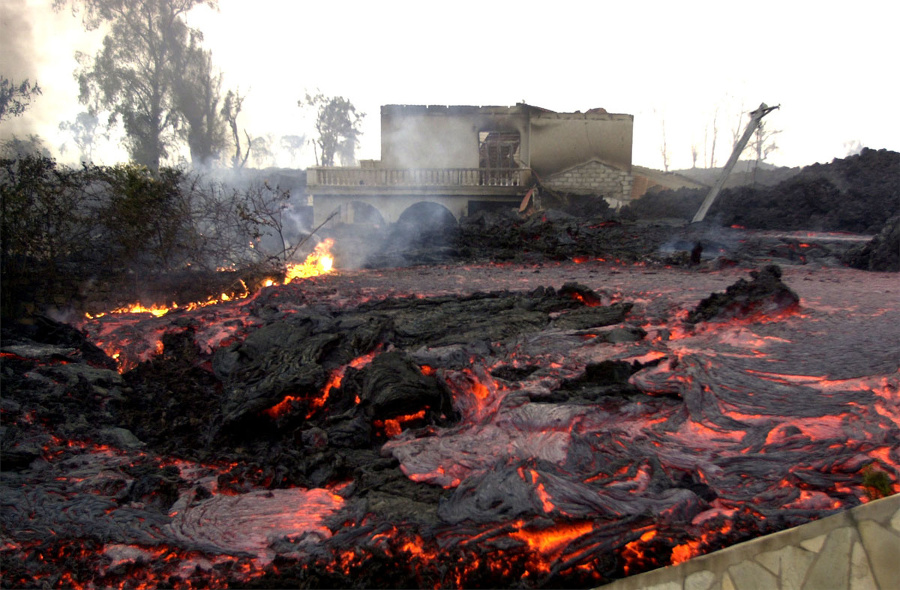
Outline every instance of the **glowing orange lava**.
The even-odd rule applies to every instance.
[[[327,382],[318,396],[310,398],[292,395],[286,395],[279,403],[261,412],[274,420],[290,412],[294,403],[308,398],[309,404],[309,411],[306,418],[311,417],[315,412],[324,407],[329,397],[331,389],[340,387],[347,367],[358,369],[368,365],[380,351],[380,347],[373,351],[355,358],[351,362],[332,371]]]
[[[544,529],[536,529],[522,528],[521,520],[517,524],[520,528],[510,533],[510,537],[526,542],[530,549],[544,555],[551,555],[562,549],[573,541],[593,530],[593,526],[591,522],[565,523]]]

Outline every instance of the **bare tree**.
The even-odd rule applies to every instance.
[[[735,126],[731,129],[732,135],[732,147],[737,145],[744,131],[746,125],[744,119],[745,114],[748,114],[742,102],[739,112],[739,115]]]
[[[710,127],[708,124],[705,130],[704,143],[705,155],[704,159],[708,168],[715,168],[716,164],[716,145],[718,133],[718,125],[717,121],[719,109],[717,106],[713,113],[711,128],[712,131],[711,144],[707,152],[706,148],[708,144],[707,140],[709,136]]]
[[[757,165],[766,160],[771,153],[778,151],[779,147],[775,141],[775,136],[783,132],[779,129],[774,129],[767,125],[767,122],[761,121],[748,144],[748,148],[755,154]]]
[[[250,157],[257,168],[261,168],[272,164],[274,154],[272,148],[271,136],[260,136],[252,139],[250,143]]]
[[[241,95],[239,90],[229,90],[226,95],[220,112],[230,128],[234,153],[231,159],[231,164],[234,169],[240,169],[244,167],[249,157],[251,148],[252,141],[249,134],[245,129],[244,134],[246,138],[246,149],[242,154],[241,139],[237,119],[241,111],[246,95]]]
[[[663,161],[664,172],[669,172],[669,151],[667,146],[666,129],[666,125],[664,116],[661,120],[662,140],[661,150],[661,154]]]
[[[281,147],[288,152],[290,158],[291,166],[296,166],[296,158],[299,152],[306,143],[306,136],[302,135],[301,136],[295,135],[285,135],[280,137]]]
[[[753,176],[753,182],[756,183],[756,175],[761,163],[765,161],[770,154],[780,149],[775,140],[775,136],[781,133],[781,129],[774,129],[767,126],[767,122],[761,121],[748,144],[747,148],[751,150],[755,157]]]

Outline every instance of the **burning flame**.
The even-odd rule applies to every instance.
[[[293,264],[288,265],[284,283],[287,284],[298,278],[307,278],[329,273],[333,270],[334,259],[330,252],[330,250],[333,245],[333,240],[329,238],[318,244],[313,252],[306,259],[303,263]]]
[[[334,240],[329,238],[318,244],[313,252],[301,263],[292,263],[287,265],[285,278],[283,284],[287,284],[296,279],[313,277],[332,272],[334,265],[334,259],[330,252]],[[109,314],[126,314],[149,313],[155,316],[160,317],[180,307],[174,301],[170,306],[160,305],[145,306],[139,302],[109,311],[95,314],[85,314],[88,319],[96,319]],[[241,281],[244,292],[232,296],[224,293],[217,297],[201,302],[191,302],[182,308],[188,311],[237,299],[243,299],[249,296],[250,292],[245,283]],[[267,279],[262,285],[267,287],[276,284],[275,280]]]

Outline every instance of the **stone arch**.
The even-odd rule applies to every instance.
[[[457,226],[457,219],[449,209],[441,204],[429,201],[419,201],[409,206],[399,215],[397,223],[414,226],[421,230],[443,229]]]
[[[361,200],[353,200],[343,205],[342,217],[342,221],[346,223],[376,226],[381,226],[385,225],[385,219],[383,215],[376,206]]]

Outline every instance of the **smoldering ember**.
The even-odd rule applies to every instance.
[[[237,271],[172,275],[160,286],[133,279],[132,290],[87,298],[84,284],[77,301],[53,300],[2,322],[2,586],[12,588],[593,587],[831,515],[900,490],[900,315],[897,206],[900,193],[900,154],[868,149],[859,155],[804,169],[772,184],[726,189],[704,222],[687,224],[706,191],[687,188],[650,194],[614,212],[603,200],[544,189],[540,206],[484,210],[447,226],[324,224],[308,242],[312,265],[307,277],[271,284]],[[157,294],[140,302],[148,311],[108,313],[137,292]],[[187,293],[212,295],[243,282],[210,305],[188,305]]]

